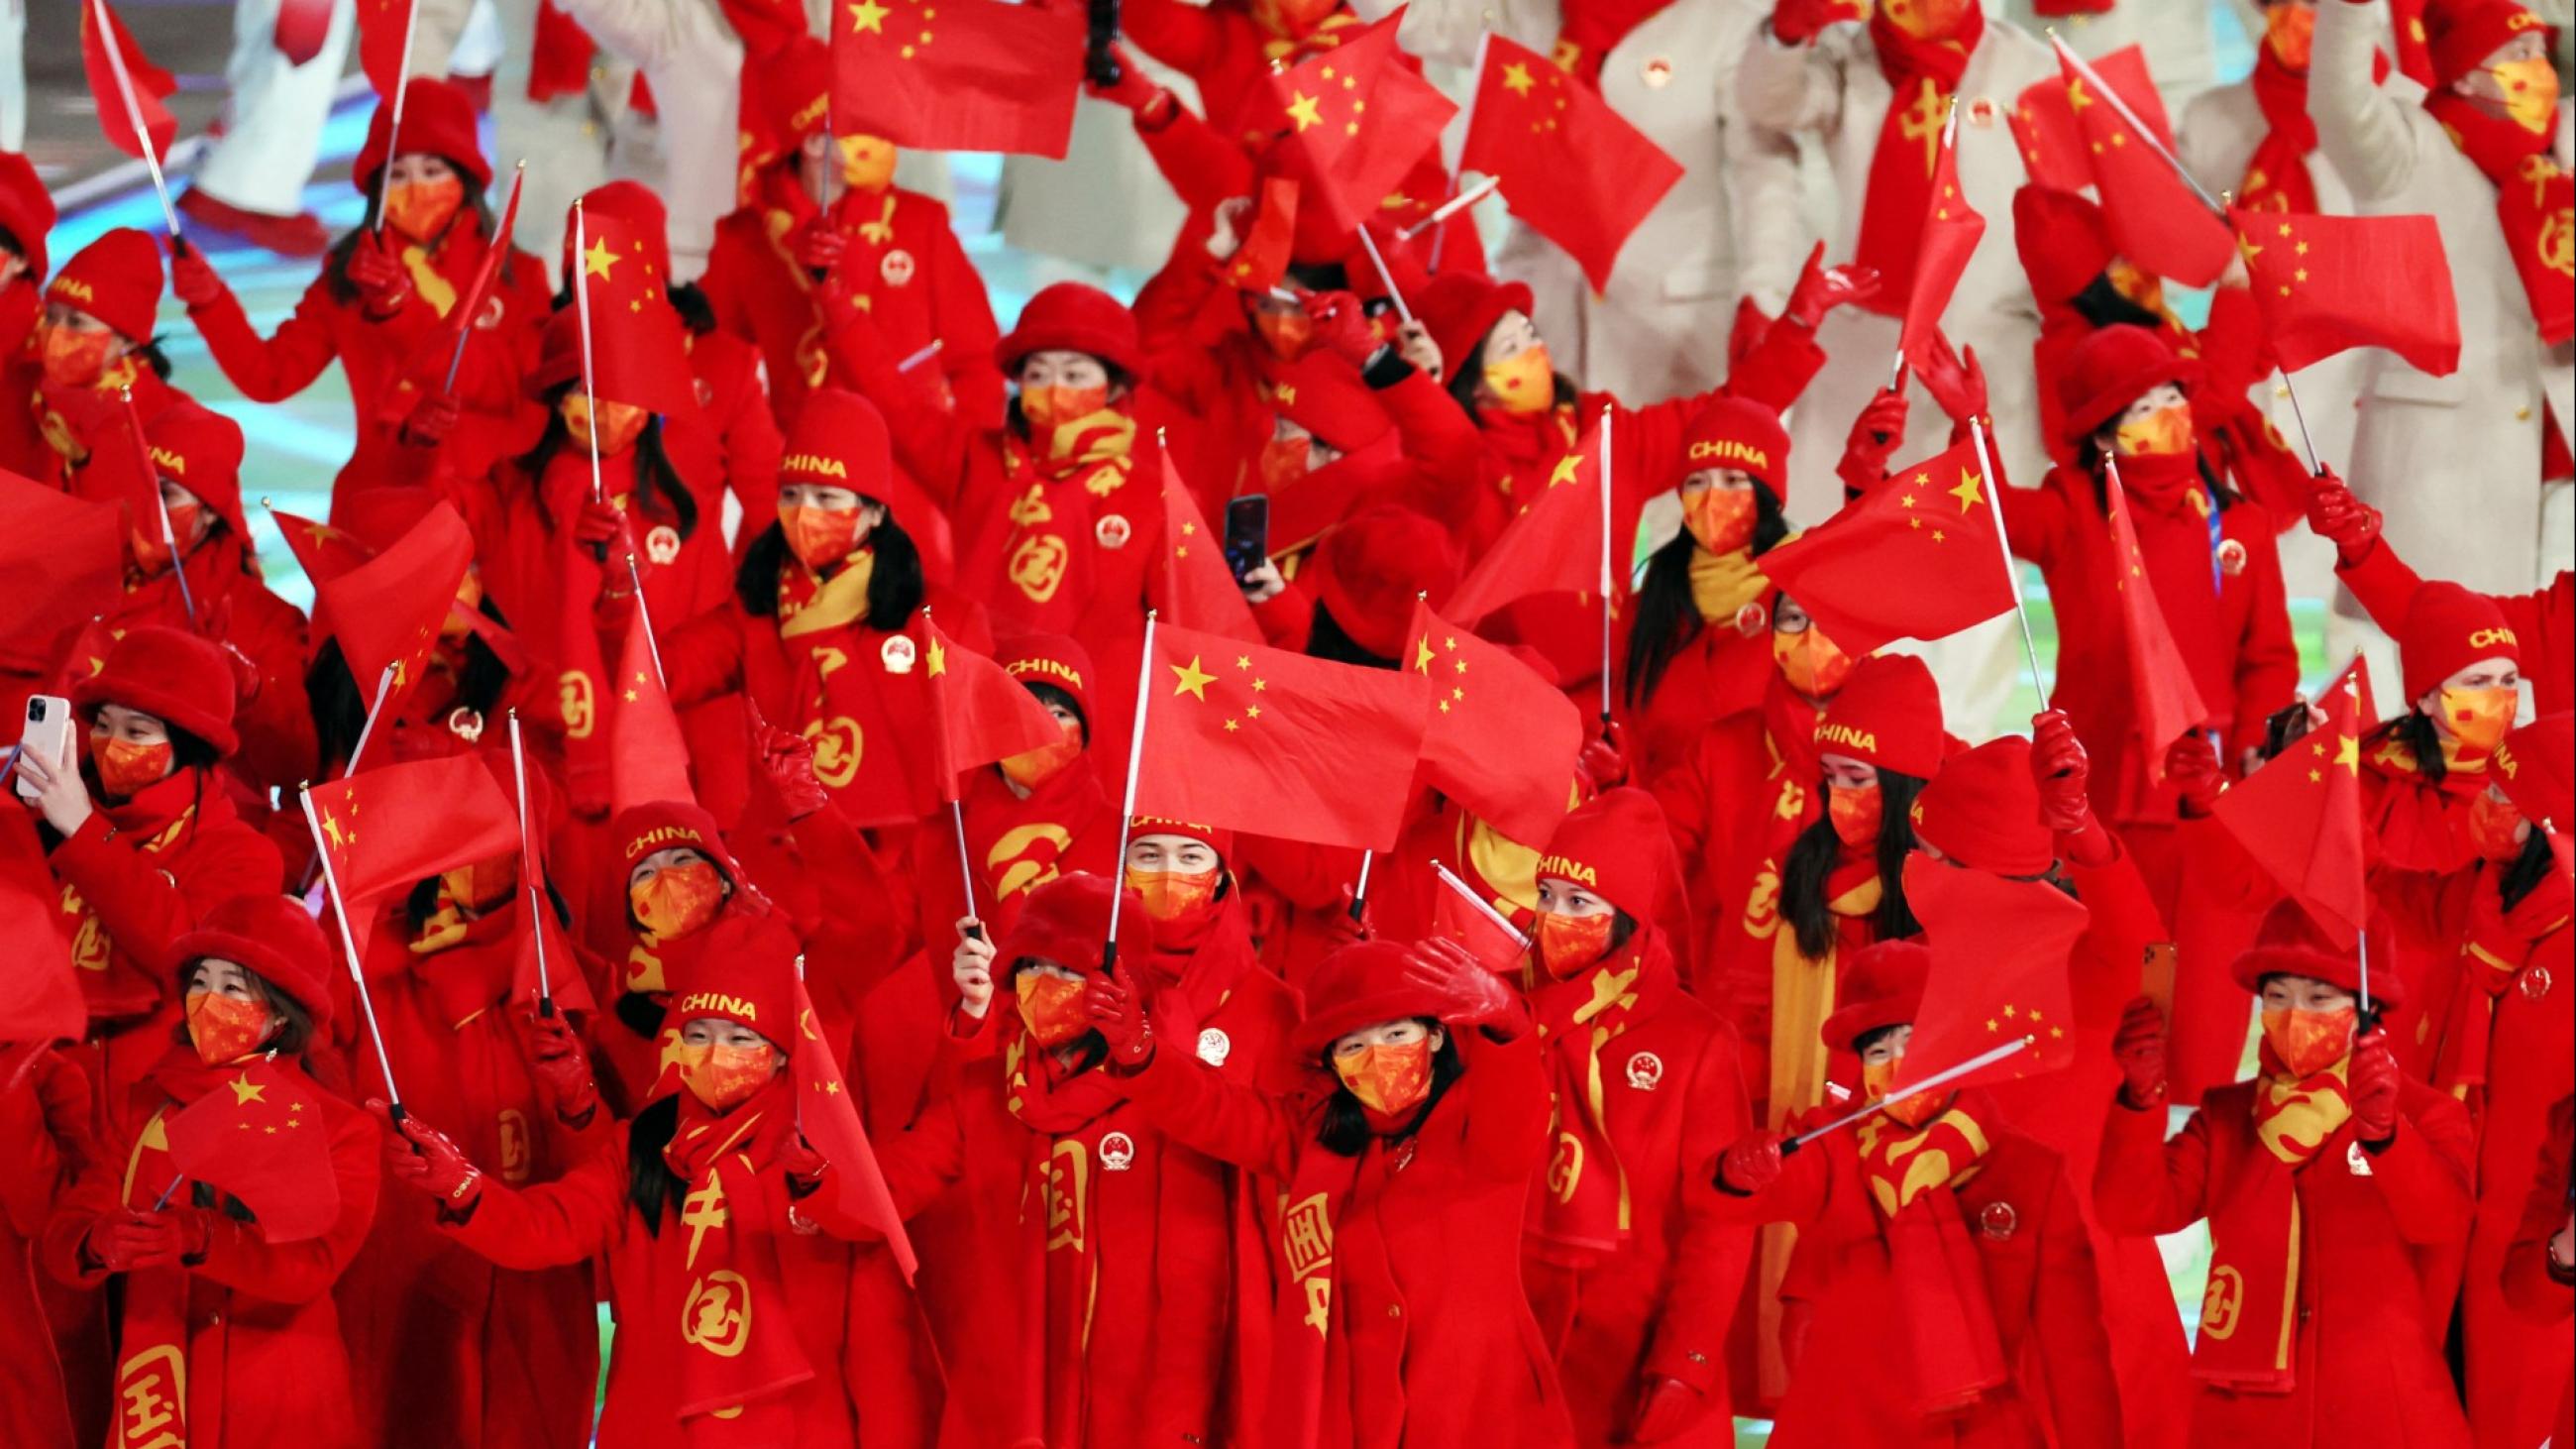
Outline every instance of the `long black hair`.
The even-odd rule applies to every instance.
[[[1318,601],[1313,610],[1305,652],[1309,657],[1377,669],[1392,670],[1399,668],[1399,662],[1393,658],[1373,653],[1360,644],[1342,627],[1323,603]]]
[[[1792,844],[1781,871],[1779,915],[1794,931],[1801,955],[1820,960],[1834,945],[1838,928],[1827,906],[1826,880],[1842,849],[1828,810],[1823,812]],[[1871,918],[1877,939],[1899,939],[1919,935],[1921,928],[1905,901],[1902,886],[1904,862],[1916,843],[1910,817],[1913,804],[1928,783],[1924,778],[1878,767],[1883,814],[1873,853],[1882,890],[1880,901]]]
[[[345,305],[355,305],[360,299],[359,291],[347,274],[348,263],[361,238],[374,230],[372,223],[382,213],[383,195],[391,164],[391,157],[377,172],[374,185],[369,188],[370,206],[360,224],[343,233],[327,251],[321,271],[332,299]],[[442,156],[463,187],[461,203],[447,229],[450,233],[458,225],[471,226],[478,235],[489,235],[489,223],[484,211],[485,187],[467,166]]]
[[[1344,1157],[1358,1157],[1375,1133],[1366,1118],[1366,1110],[1335,1074],[1335,1089],[1322,1106],[1316,1141],[1325,1150]],[[1430,1018],[1416,1019],[1428,1030],[1440,1030],[1444,1040],[1433,1055],[1429,1090],[1406,1129],[1406,1135],[1426,1119],[1451,1085],[1464,1073],[1464,1063],[1457,1044],[1457,1032]],[[1318,1059],[1326,1073],[1334,1073],[1330,1043],[1321,1050]]]
[[[677,1131],[678,1096],[674,1092],[645,1105],[630,1121],[628,1129],[628,1200],[637,1209],[648,1236],[656,1236],[666,1212],[676,1217],[686,1185],[664,1160],[664,1150]]]
[[[2546,834],[2537,822],[2530,822],[2530,831],[2519,853],[2504,869],[2498,883],[2501,902],[2508,911],[2518,905],[2544,881],[2553,867],[2553,854]]]
[[[637,461],[636,507],[643,516],[668,515],[684,540],[692,536],[700,515],[695,495],[670,460],[663,443],[664,420],[659,414],[649,415],[634,444]],[[531,479],[541,478],[552,458],[572,442],[560,405],[579,379],[569,379],[546,390],[542,400],[547,410],[547,423],[537,442],[516,461]],[[541,492],[536,505],[550,527],[560,522],[549,515]]]
[[[404,918],[407,934],[416,937],[436,911],[441,879],[438,875],[417,880],[404,899]],[[568,903],[549,878],[544,884],[548,907],[559,929],[570,930],[572,923]],[[513,905],[523,898],[514,891]]]
[[[1697,542],[1686,528],[1650,555],[1644,578],[1637,591],[1626,659],[1624,698],[1632,708],[1653,695],[1672,660],[1701,635],[1708,622],[1702,619],[1692,597],[1689,573]],[[1778,497],[1767,483],[1757,479],[1753,484],[1757,517],[1750,552],[1757,558],[1786,538],[1790,530]]]
[[[867,589],[867,624],[872,629],[891,631],[902,629],[926,598],[926,581],[918,548],[888,512],[884,521],[870,528],[868,538],[874,557]],[[765,619],[777,615],[778,575],[790,556],[782,525],[773,519],[745,551],[735,579],[736,596],[747,614]]]
[[[2068,305],[2097,330],[2116,325],[2133,325],[2162,333],[2167,325],[2167,318],[2138,303],[2117,289],[2107,272],[2099,273],[2081,290],[2069,299]]]

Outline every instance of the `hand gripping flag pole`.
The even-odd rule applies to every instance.
[[[544,929],[541,916],[545,908],[541,881],[534,879],[521,882],[529,902],[529,922],[534,938],[540,1016],[554,1016]],[[520,722],[517,709],[513,706],[507,715],[517,813],[523,860],[533,854],[529,834],[528,796]]]
[[[330,898],[337,931],[369,1036],[373,1041],[386,1088],[390,1119],[399,1125],[406,1117],[383,1037],[348,922],[348,909],[338,884],[327,838],[314,808],[309,781],[299,787],[301,806],[314,840],[325,886]]]
[[[1119,824],[1114,881],[1123,879],[1146,731],[1154,665],[1154,636],[1157,624],[1157,611],[1150,609],[1146,612],[1136,701]],[[1102,964],[1103,975],[1109,975],[1115,968],[1123,889],[1114,889]]]
[[[1780,1147],[1784,1155],[1794,1152],[1808,1143],[1850,1124],[1857,1122],[1894,1104],[1950,1082],[2034,1046],[2037,1038],[2024,1036],[1973,1057],[1966,1061],[1896,1090],[1844,1116],[1787,1140]]]

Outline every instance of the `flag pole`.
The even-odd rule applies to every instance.
[[[390,663],[381,670],[377,687],[357,740],[353,746],[343,776],[356,774],[364,749],[371,738],[399,668],[398,663]]]
[[[637,624],[643,631],[658,685],[667,692],[668,686],[649,609],[640,575],[640,567],[632,551],[626,554],[626,562],[637,610]]]
[[[597,437],[597,403],[592,380],[593,366],[590,306],[587,284],[587,237],[583,203],[577,197],[573,204],[575,255],[574,289],[580,335],[580,350],[583,372],[583,392],[590,419],[588,428],[592,502],[604,499],[604,486]]]
[[[1129,838],[1135,810],[1136,791],[1147,724],[1157,612],[1149,608],[1146,614],[1136,701],[1119,824],[1116,868],[1122,881]],[[1105,975],[1115,967],[1121,902],[1124,888],[1113,890],[1102,969]]]
[[[1525,951],[1531,943],[1529,936],[1522,932],[1440,861],[1435,859],[1431,862],[1439,880],[1488,921],[1516,939]]]
[[[1359,237],[1402,322],[1410,326],[1415,320],[1407,303],[1385,263],[1379,248],[1367,228],[1363,226],[1359,230]]]
[[[1364,914],[1374,853],[1373,849],[1364,848],[1352,899],[1348,911],[1349,919],[1354,922],[1361,921]]]
[[[530,928],[534,932],[539,993],[539,1015],[550,1018],[555,1014],[550,987],[550,976],[541,913],[544,906],[541,881],[522,882],[530,903]],[[520,723],[517,708],[511,707],[507,716],[519,829],[523,859],[530,853],[527,789]]]
[[[183,604],[192,632],[199,626],[196,607],[175,536],[166,501],[161,491],[156,467],[128,386],[120,389],[122,402],[135,442],[142,469],[142,483],[151,495],[158,517],[160,537],[171,552],[171,569],[182,595]]]
[[[1914,1083],[1897,1089],[1842,1117],[1787,1140],[1780,1147],[1785,1156],[1810,1142],[1880,1111],[1893,1104],[1943,1085],[2035,1045],[2036,1037],[2023,1036]]]
[[[1606,730],[1612,715],[1612,603],[1614,583],[1612,507],[1613,469],[1613,410],[1607,402],[1601,409],[1601,451],[1599,477],[1600,517],[1602,532],[1600,567],[1601,619],[1600,718]]]
[[[385,199],[390,187],[390,170],[394,158],[400,154],[399,143],[416,37],[419,0],[410,0],[406,7],[406,18],[388,129],[387,147],[383,169],[379,174],[374,200],[376,213],[373,228],[380,236],[385,223]]]
[[[330,850],[311,798],[309,780],[299,787],[301,807],[312,833],[322,874],[333,908],[337,931],[368,1032],[374,1042],[387,1092],[390,1119],[398,1125],[406,1116],[390,1065],[390,1061],[348,922],[348,909],[338,884]]]
[[[896,364],[896,371],[903,373],[908,373],[940,354],[944,348],[944,339],[934,339],[926,345],[912,353]]]
[[[92,0],[95,18],[93,22],[120,94],[121,99],[154,188],[168,233],[176,238],[180,231],[154,141],[144,122],[117,28],[104,0]]]
[[[443,391],[453,395],[456,380],[466,348],[467,341],[475,330],[472,318],[466,318],[460,327],[445,376]],[[523,158],[517,164],[510,191],[504,206],[504,219],[514,218],[524,181],[526,162]],[[515,226],[505,224],[501,236],[505,240]]]
[[[1970,418],[1972,440],[1986,484],[1986,494],[1993,516],[2004,568],[2013,599],[2015,613],[2036,688],[2043,679],[2033,633],[2030,628],[2016,561],[2010,547],[2000,496],[2004,483],[1994,470],[1982,420]],[[2044,700],[2048,693],[2042,688],[2041,696]]]
[[[1423,232],[1437,226],[1458,212],[1476,204],[1499,188],[1501,177],[1489,174],[1484,180],[1448,199],[1421,220],[1398,231],[1398,239],[1409,241]]]
[[[2209,210],[2223,220],[2227,219],[2226,209],[2190,172],[2156,134],[2100,75],[2064,42],[2052,26],[2047,34],[2059,57],[2093,87],[2095,92],[2138,134],[2140,140],[2171,169]]]
[[[1460,130],[1462,153],[1466,141],[1471,135],[1491,38],[1490,26],[1482,26],[1480,30],[1473,57],[1471,72],[1474,80],[1468,95]],[[1433,231],[1427,269],[1435,275],[1439,271],[1444,250],[1446,230],[1442,228]],[[1458,192],[1458,167],[1452,166],[1449,179],[1454,200]]]

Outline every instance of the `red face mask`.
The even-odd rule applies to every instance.
[[[194,989],[185,996],[184,1012],[191,1039],[203,1063],[220,1066],[248,1056],[266,1040],[274,1026],[271,1012],[264,1002],[234,998]]]
[[[1018,1010],[1025,1026],[1040,1048],[1053,1049],[1077,1038],[1090,1028],[1084,1006],[1086,982],[1037,972],[1023,972],[1017,983]]]
[[[1607,956],[1616,919],[1614,913],[1580,917],[1540,910],[1535,920],[1535,941],[1542,967],[1553,980],[1568,980]]]
[[[1125,875],[1125,884],[1142,895],[1146,914],[1159,923],[1168,924],[1196,920],[1212,910],[1221,870],[1211,870],[1194,875],[1173,871],[1143,872],[1131,868]]]
[[[110,352],[119,339],[108,330],[80,331],[65,326],[49,326],[44,330],[42,364],[46,380],[62,387],[83,387],[97,382],[106,370]]]
[[[817,572],[843,561],[858,548],[866,533],[865,508],[831,509],[801,506],[780,506],[779,515],[782,532],[791,552],[810,570]]]
[[[1428,1035],[1406,1044],[1367,1046],[1348,1056],[1336,1054],[1332,1063],[1337,1076],[1377,1124],[1388,1126],[1420,1104],[1429,1092],[1432,1050]]]
[[[1085,387],[1054,386],[1022,389],[1020,396],[1021,409],[1034,434],[1043,438],[1062,425],[1082,419],[1107,408],[1109,388],[1105,385]]]
[[[173,559],[172,547],[161,536],[159,518],[155,515],[147,525],[129,528],[128,549],[137,571],[146,577],[155,577],[169,569]],[[171,536],[185,548],[194,542],[202,507],[200,503],[167,505]]]
[[[1750,545],[1758,519],[1758,499],[1752,489],[1731,489],[1711,486],[1683,497],[1684,525],[1700,548],[1712,554],[1727,554],[1741,551]]]
[[[397,183],[386,189],[384,212],[387,223],[412,241],[426,243],[437,238],[462,206],[463,180],[452,174],[441,178]]]
[[[1005,758],[997,763],[1005,777],[1024,790],[1033,790],[1054,776],[1080,756],[1083,749],[1079,726],[1064,724],[1061,738],[1045,746]]]
[[[142,743],[104,738],[93,734],[93,757],[102,793],[113,799],[131,799],[170,775],[173,759],[173,746],[168,742]]]
[[[1256,470],[1266,492],[1275,494],[1306,477],[1310,471],[1311,457],[1309,441],[1303,437],[1285,439],[1273,438],[1263,444],[1257,458]]]
[[[715,1043],[680,1046],[678,1064],[682,1085],[705,1106],[721,1114],[758,1094],[777,1073],[777,1050],[774,1044],[764,1041],[749,1047]]]
[[[2328,1070],[2349,1053],[2358,1010],[2347,1007],[2325,1012],[2296,1009],[2266,1009],[2261,1012],[2261,1028],[2266,1045],[2284,1069],[2294,1077],[2303,1079]]]
[[[705,861],[692,861],[662,868],[629,888],[630,909],[637,923],[658,941],[668,941],[692,935],[713,919],[724,899],[724,879],[714,865]]]
[[[1837,692],[1852,668],[1853,660],[1811,623],[1806,630],[1794,634],[1774,632],[1774,657],[1787,683],[1797,692],[1812,699],[1825,699]]]
[[[2496,862],[2512,861],[2522,852],[2523,842],[2516,835],[2524,819],[2515,806],[2483,792],[2470,799],[2467,812],[2467,832],[2473,847],[2483,859]]]
[[[595,437],[599,453],[604,457],[621,454],[634,445],[650,416],[644,409],[627,404],[603,400],[598,403],[595,414],[589,396],[579,390],[566,395],[560,409],[572,441],[576,446],[587,448]]]
[[[1855,787],[1835,785],[1829,787],[1828,815],[1834,832],[1844,846],[1857,849],[1873,843],[1878,838],[1883,818],[1883,796],[1879,784]]]

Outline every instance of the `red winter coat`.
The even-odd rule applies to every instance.
[[[2470,1443],[2455,1387],[2443,1360],[2443,1342],[2471,1212],[2472,1133],[2464,1109],[2446,1096],[2409,1079],[2401,1086],[2399,1127],[2390,1147],[2375,1156],[2363,1150],[2347,1120],[2292,1178],[2296,1197],[2294,1387],[2285,1394],[2235,1393],[2206,1384],[2197,1385],[2193,1416],[2194,1444],[2260,1444],[2276,1449],[2448,1449]],[[2229,1200],[2243,1177],[2271,1159],[2254,1132],[2254,1082],[2212,1090],[2176,1137],[2166,1142],[2166,1112],[2109,1108],[2093,1189],[2096,1211],[2119,1232],[2142,1235],[2180,1232]]]
[[[1785,1222],[1798,1226],[1799,1274],[1813,1294],[1813,1315],[1776,1420],[1773,1443],[1781,1449],[1921,1449],[2051,1445],[2061,1449],[2113,1449],[2125,1442],[2092,1251],[2062,1157],[1973,1106],[1989,1145],[1973,1174],[1946,1187],[1981,1273],[2007,1381],[1955,1416],[1927,1420],[1910,1401],[1905,1319],[1882,1215],[1864,1178],[1853,1130],[1832,1132],[1788,1159],[1779,1181],[1751,1197],[1711,1191],[1718,1215],[1737,1222]],[[1800,1127],[1821,1125],[1831,1113],[1798,1118]]]
[[[188,615],[177,581],[169,572],[127,587],[122,607],[104,620],[111,638],[150,623],[184,629],[239,651],[255,668],[255,690],[237,705],[234,721],[241,749],[225,766],[225,773],[249,786],[242,797],[265,803],[269,789],[293,787],[312,776],[316,761],[315,728],[304,681],[308,652],[307,617],[267,588],[248,546],[221,523],[183,563],[197,612]]]
[[[1461,1039],[1465,1070],[1404,1143],[1373,1136],[1355,1164],[1315,1163],[1328,1176],[1353,1178],[1318,1238],[1313,1199],[1298,1197],[1299,1169],[1318,1156],[1315,1094],[1283,1097],[1235,1085],[1177,1052],[1164,1051],[1129,1083],[1133,1102],[1175,1139],[1290,1185],[1281,1261],[1286,1264],[1275,1334],[1323,1334],[1318,1434],[1311,1444],[1285,1442],[1274,1426],[1293,1421],[1282,1396],[1299,1390],[1272,1373],[1268,1413],[1270,1449],[1555,1449],[1575,1443],[1555,1367],[1516,1272],[1528,1193],[1546,1154],[1547,1085],[1534,1033],[1507,1043]],[[1290,1278],[1320,1244],[1330,1259],[1325,1325],[1309,1325],[1315,1297]]]
[[[1556,1347],[1558,1368],[1579,1443],[1622,1442],[1640,1382],[1648,1376],[1678,1380],[1700,1394],[1701,1418],[1668,1444],[1718,1449],[1734,1444],[1725,1346],[1754,1236],[1749,1228],[1722,1220],[1703,1185],[1709,1162],[1752,1126],[1735,1037],[1710,1007],[1675,990],[1674,967],[1660,932],[1648,925],[1636,962],[1667,982],[1659,1005],[1589,1017],[1595,1031],[1616,1022],[1617,1034],[1595,1047],[1587,1030],[1556,1034],[1545,1043],[1558,1082],[1586,1082],[1596,1058],[1609,1135],[1632,1217],[1620,1249],[1597,1261],[1575,1262],[1533,1236],[1523,1241],[1522,1270],[1542,1331]],[[1539,1010],[1553,1020],[1549,997],[1565,997],[1567,1012],[1591,1004],[1596,987],[1590,975],[1540,988]],[[1560,1126],[1585,1106],[1560,1098],[1555,1106]],[[1594,1160],[1584,1170],[1604,1170],[1612,1165]]]
[[[2562,569],[2546,588],[2526,594],[2486,596],[2503,612],[2507,626],[2516,636],[2525,679],[2531,686],[2536,715],[2545,716],[2576,706],[2576,575]],[[2408,606],[2423,582],[2383,536],[2358,563],[2337,565],[2336,574],[2374,621],[2393,636],[2401,630]]]
[[[689,363],[704,425],[720,440],[723,462],[720,484],[740,502],[745,519],[736,538],[745,549],[776,511],[777,477],[785,442],[773,410],[763,357],[756,346],[746,339],[721,331],[689,336]],[[700,480],[701,496],[705,496],[706,480]]]
[[[51,451],[42,439],[36,410],[30,403],[42,375],[40,358],[34,350],[35,330],[43,312],[43,278],[24,273],[0,292],[0,467],[32,479],[47,476]]]
[[[374,1218],[380,1170],[381,1135],[367,1116],[308,1079],[301,1084],[319,1104],[339,1199],[339,1215],[320,1237],[270,1246],[254,1221],[236,1221],[213,1203],[204,1184],[188,1184],[171,1202],[196,1200],[210,1227],[206,1257],[185,1271],[185,1412],[189,1444],[234,1449],[375,1449],[356,1423],[350,1396],[348,1364],[331,1291]],[[160,1137],[157,1121],[181,1108],[150,1081],[135,1087],[123,1119],[136,1125],[103,1139],[107,1148],[56,1206],[39,1249],[46,1270],[64,1283],[95,1288],[112,1276],[87,1264],[83,1248],[93,1222],[119,1205],[149,1211],[165,1185],[135,1180],[135,1165]],[[168,1408],[140,1395],[121,1393],[117,1412],[132,1421]]]
[[[71,1187],[92,1152],[90,1087],[76,1065],[44,1046],[20,1044],[0,1049],[0,1073],[16,1074],[31,1052],[41,1054],[21,1081],[0,1096],[0,1442],[29,1449],[72,1449],[76,1435],[65,1398],[65,1379],[40,1293],[32,1247],[41,1236],[59,1195]]]
[[[2549,1241],[2565,1227],[2571,1210],[2565,1193],[2576,1150],[2576,1098],[2563,1098],[2550,1109],[2545,1145],[2527,1197],[2523,1219],[2512,1240],[2502,1272],[2507,1300],[2521,1316],[2520,1331],[2567,1331],[2576,1297],[2567,1278],[2552,1271],[2549,1254]],[[2560,1395],[2550,1443],[2576,1445],[2576,1380],[2570,1380],[2568,1359],[2562,1354],[2556,1364]]]
[[[1770,661],[1765,643],[1762,691],[1753,705],[1707,722],[1681,758],[1647,784],[1662,806],[1689,881],[1695,965],[1690,988],[1718,1009],[1757,1053],[1771,1040],[1772,934],[1777,928],[1777,867],[1798,835],[1820,817],[1822,766],[1812,738],[1823,709],[1792,690]]]

